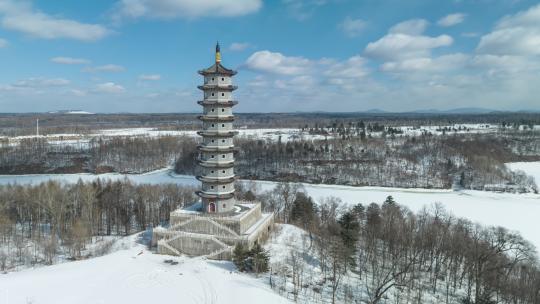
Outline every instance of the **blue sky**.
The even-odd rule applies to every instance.
[[[213,64],[213,48],[217,40],[221,42],[224,66],[238,70],[236,97],[240,103],[236,111],[247,112],[335,111],[362,111],[376,108],[391,111],[480,107],[503,110],[540,109],[540,5],[537,1],[515,0],[453,0],[443,1],[421,0],[400,1],[396,0],[136,0],[51,1],[47,0],[0,0],[0,112],[53,111],[63,109],[79,109],[96,112],[199,112],[196,101],[201,95],[195,87],[202,81],[196,71]]]

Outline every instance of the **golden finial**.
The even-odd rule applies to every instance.
[[[216,46],[215,59],[216,63],[220,63],[221,62],[221,58],[219,42],[217,42]]]

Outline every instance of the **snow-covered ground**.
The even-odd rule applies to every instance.
[[[90,134],[62,134],[32,135],[12,137],[0,137],[0,139],[7,140],[12,145],[17,145],[21,140],[38,137],[46,139],[53,144],[74,145],[88,143],[89,139],[100,137],[114,137],[118,136],[129,137],[145,137],[178,136],[199,137],[194,130],[160,130],[156,128],[119,128],[115,129],[103,129]],[[501,126],[494,124],[454,124],[450,125],[402,126],[394,127],[404,133],[396,135],[399,136],[419,136],[423,134],[441,135],[444,133],[451,134],[495,133],[501,131]],[[332,137],[333,135],[308,134],[310,132],[291,128],[284,128],[248,129],[241,126],[237,128],[240,137],[273,141],[280,139],[284,142],[292,141],[301,139],[306,140],[318,140]],[[382,132],[371,132],[370,135],[376,137],[381,136]],[[540,125],[535,125],[532,129],[540,130]],[[528,126],[520,126],[521,131]]]
[[[169,257],[153,254],[136,242],[133,236],[122,240],[124,244],[116,248],[125,248],[105,256],[82,261],[72,262],[0,275],[0,303],[71,303],[207,303],[287,303],[287,300],[270,289],[267,277],[257,278],[251,275],[236,273],[231,263],[183,257]],[[381,202],[390,194],[399,202],[415,211],[438,202],[455,215],[488,225],[497,225],[521,232],[524,237],[540,248],[540,239],[538,219],[540,212],[540,194],[516,194],[475,191],[462,191],[321,185],[304,184],[306,192],[318,201],[325,197],[332,196],[339,198],[346,204]],[[137,183],[174,183],[196,186],[200,183],[190,176],[175,175],[168,168],[150,173],[134,175],[106,174],[99,175],[81,174],[0,176],[0,184],[14,183],[33,184],[49,180],[56,180],[71,183],[81,179],[89,181],[98,178],[119,179],[128,178]],[[274,262],[286,259],[288,252],[285,243],[293,247],[300,246],[297,229],[276,235],[267,247],[272,253]],[[507,164],[510,168],[527,172],[539,179],[540,173],[540,162]],[[271,190],[277,183],[257,180],[256,185],[261,190]],[[166,258],[178,261],[177,266],[165,262]]]
[[[281,137],[282,142],[286,142],[295,139],[319,139],[324,138],[324,136],[318,135],[310,135],[297,129],[288,129],[284,128],[272,129],[249,129],[239,128],[238,131],[239,132],[238,137],[243,137],[252,139],[273,140],[277,140]],[[196,131],[174,131],[160,130],[152,128],[128,128],[124,129],[112,129],[102,130],[95,134],[87,135],[91,137],[106,136],[143,136],[148,137],[171,136],[181,136],[198,137]]]
[[[87,144],[91,139],[96,138],[125,137],[154,137],[152,138],[167,136],[183,136],[200,138],[194,130],[161,130],[154,128],[125,128],[123,129],[106,129],[100,130],[95,133],[87,134],[58,134],[36,135],[31,135],[11,137],[0,136],[0,140],[6,141],[11,146],[17,145],[23,140],[38,138],[44,139],[51,144],[60,145],[67,145],[74,146]],[[296,129],[287,129],[283,128],[273,129],[247,129],[239,128],[238,138],[256,139],[274,141],[280,140],[285,143],[289,141],[302,139],[306,140],[325,139],[323,135],[310,134]]]
[[[501,226],[518,231],[540,249],[540,225],[537,220],[540,213],[540,195],[531,193],[525,194],[497,193],[491,192],[467,190],[463,191],[369,187],[359,187],[332,185],[324,185],[304,184],[305,191],[317,201],[330,196],[336,197],[349,205],[358,203],[367,204],[373,202],[382,203],[389,194],[399,203],[415,211],[431,206],[435,203],[439,203],[456,216],[463,217],[482,224]],[[195,186],[200,186],[199,182],[192,176],[177,175],[168,169],[164,169],[145,174],[128,175],[116,174],[103,174],[99,175],[85,174],[63,174],[55,175],[51,174],[35,175],[0,175],[0,184],[15,183],[23,184],[28,183],[38,183],[49,180],[55,180],[73,183],[80,179],[87,181],[102,178],[115,180],[127,178],[136,183],[172,183]],[[539,181],[540,162],[508,164],[512,169],[520,169],[532,175],[536,175]],[[256,186],[265,192],[276,187],[276,182],[262,181],[255,181]]]
[[[43,304],[128,303],[132,304],[163,303],[210,303],[214,304],[225,303],[254,303],[269,304],[289,302],[272,291],[268,285],[266,277],[257,278],[253,276],[235,272],[232,262],[209,261],[196,258],[174,257],[153,254],[142,245],[136,244],[134,236],[129,238],[132,247],[104,256],[90,259],[0,275],[0,303],[13,304],[25,303]],[[176,261],[177,265],[163,262],[168,259]]]
[[[532,176],[535,180],[536,185],[540,188],[540,165],[538,165],[539,162],[516,162],[514,163],[508,163],[507,166],[508,167],[512,170],[516,171],[517,170],[522,171],[527,173],[525,174]]]

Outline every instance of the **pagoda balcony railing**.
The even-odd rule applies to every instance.
[[[228,121],[226,122],[234,121],[234,116],[232,115],[223,116],[215,115],[200,115],[196,117],[202,121]]]
[[[229,192],[215,192],[197,191],[195,192],[199,197],[211,199],[229,199],[234,197],[234,190],[233,190]]]
[[[232,146],[212,146],[202,145],[198,145],[197,148],[199,151],[206,152],[236,152],[240,150],[238,148],[231,145]]]
[[[228,137],[233,136],[238,134],[239,132],[234,130],[220,131],[203,130],[201,131],[197,131],[197,134],[201,136],[220,137]]]
[[[197,102],[200,105],[214,105],[225,106],[229,106],[231,107],[239,103],[237,102],[239,101],[229,100],[224,101],[216,100],[201,100]]]
[[[231,175],[233,176],[222,177],[218,177],[200,176],[196,176],[196,179],[202,182],[212,183],[221,184],[225,184],[234,182],[237,178],[235,175]]]
[[[210,84],[206,84],[204,85],[200,85],[197,87],[201,90],[209,90],[213,89],[222,90],[233,91],[237,89],[237,86],[233,85],[228,85]]]
[[[234,160],[224,161],[213,161],[198,159],[198,163],[201,167],[212,168],[229,168],[234,167]]]

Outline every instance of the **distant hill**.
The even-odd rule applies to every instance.
[[[471,107],[467,108],[463,107],[465,108],[458,108],[446,110],[430,109],[426,109],[416,110],[411,113],[434,114],[484,114],[498,112],[502,112],[494,110],[490,109],[482,108]]]

